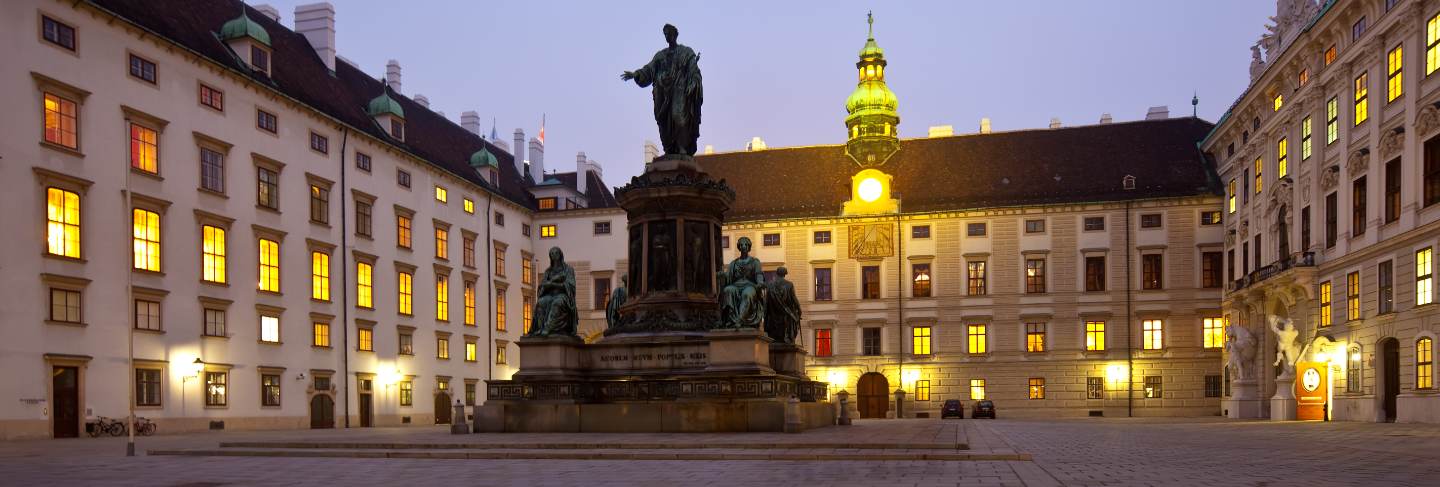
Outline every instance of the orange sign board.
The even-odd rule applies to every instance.
[[[1327,364],[1322,362],[1297,362],[1296,367],[1295,393],[1296,399],[1296,418],[1300,420],[1325,420],[1325,408],[1329,385]]]

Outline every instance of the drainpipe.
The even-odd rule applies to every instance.
[[[495,299],[493,273],[494,258],[491,220],[493,216],[492,206],[493,202],[493,193],[487,190],[486,195],[485,227],[486,251],[484,258],[486,265],[486,271],[485,280],[487,284],[488,301],[487,336],[488,361],[486,365],[488,378],[494,380],[494,356],[493,335],[495,327]]]
[[[898,284],[897,291],[898,327],[897,340],[899,344],[897,350],[899,370],[899,390],[903,391],[904,379],[904,361],[905,357],[904,346],[904,312],[903,303],[905,282],[904,269],[905,264],[903,227],[900,214],[897,209],[896,219],[897,237],[897,280]],[[897,395],[896,419],[903,419],[904,407],[902,399],[903,395]]]
[[[348,346],[348,338],[349,326],[348,311],[350,307],[348,296],[349,283],[348,278],[348,270],[351,264],[348,259],[350,247],[347,219],[348,212],[346,203],[348,197],[346,157],[349,131],[347,127],[341,125],[342,141],[339,164],[340,194],[340,202],[341,214],[340,219],[341,237],[340,254],[342,284],[341,288],[342,336],[342,361],[341,378],[339,382],[343,384],[344,428],[350,428],[350,419],[349,386],[350,382],[349,369],[351,351]]]
[[[128,378],[129,386],[128,415],[126,427],[127,434],[126,457],[133,457],[135,453],[135,414],[136,382],[133,376],[135,373],[134,362],[134,340],[136,320],[136,313],[132,311],[129,313],[131,320],[127,332],[128,351],[127,356],[127,364],[128,374],[133,377]],[[134,225],[132,194],[130,187],[130,167],[125,167],[124,172],[124,188],[125,204],[123,210],[124,217],[119,221],[130,219]],[[134,271],[133,266],[134,250],[125,270],[126,282],[127,307],[134,310],[133,277]],[[130,239],[134,237],[127,232],[126,239]]]
[[[1125,230],[1126,246],[1125,252],[1126,296],[1126,343],[1127,365],[1127,417],[1133,417],[1134,399],[1133,360],[1133,279],[1132,273],[1133,261],[1132,251],[1133,247],[1131,240],[1132,236],[1131,207],[1132,201],[1127,199],[1126,204]]]

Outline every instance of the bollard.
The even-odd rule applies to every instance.
[[[839,400],[839,405],[840,411],[837,420],[837,425],[851,425],[852,421],[849,415],[848,408],[848,401],[849,393],[845,389],[836,394]]]
[[[894,392],[896,406],[895,419],[901,419],[905,417],[905,401],[906,393],[903,389],[897,388]]]
[[[803,424],[800,415],[800,400],[793,394],[787,401],[785,407],[785,415],[784,433],[799,433],[803,431]]]
[[[451,434],[467,434],[471,432],[467,424],[465,414],[465,407],[461,401],[457,399],[454,407],[454,411],[452,416],[451,429]]]

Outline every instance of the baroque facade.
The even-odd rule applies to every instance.
[[[468,112],[459,125],[430,109],[423,95],[404,96],[397,62],[378,80],[336,54],[334,8],[326,2],[296,7],[294,29],[281,25],[275,9],[232,1],[26,0],[4,5],[3,30],[9,50],[0,85],[14,95],[18,115],[0,122],[0,178],[26,183],[0,196],[5,295],[0,366],[9,372],[0,384],[0,438],[82,435],[89,416],[125,417],[132,404],[137,414],[154,419],[162,432],[208,429],[328,427],[443,423],[457,401],[474,406],[479,381],[513,374],[517,340],[527,327],[535,274],[548,264],[543,255],[552,245],[563,248],[582,281],[578,301],[590,332],[602,327],[604,305],[588,293],[611,283],[622,268],[624,213],[616,208],[597,163],[579,155],[575,172],[545,172],[542,141],[518,133],[513,147],[479,136],[478,117]]]
[[[1216,161],[1226,188],[1226,319],[1259,339],[1255,348],[1226,352],[1230,375],[1239,383],[1241,368],[1258,381],[1258,404],[1249,404],[1227,391],[1225,412],[1231,416],[1285,418],[1294,413],[1264,401],[1276,393],[1276,336],[1268,330],[1270,316],[1291,320],[1300,332],[1302,374],[1314,369],[1319,380],[1297,386],[1298,393],[1314,388],[1315,404],[1301,419],[1420,422],[1440,422],[1440,398],[1434,386],[1435,300],[1433,282],[1434,250],[1440,242],[1440,116],[1440,33],[1440,2],[1419,0],[1342,0],[1317,3],[1310,0],[1281,0],[1270,32],[1252,52],[1251,83],[1201,146]]]
[[[737,239],[749,237],[769,279],[784,265],[803,305],[803,329],[798,342],[810,352],[809,375],[830,384],[831,394],[846,391],[861,417],[936,416],[945,400],[994,400],[1002,416],[1216,415],[1221,393],[1220,320],[1222,230],[1218,179],[1195,145],[1213,126],[1199,119],[1158,117],[1136,122],[991,133],[900,139],[898,101],[885,82],[887,61],[872,32],[858,56],[858,86],[846,102],[846,144],[762,149],[697,156],[703,168],[735,189],[737,197],[723,230],[726,260],[734,258]]]

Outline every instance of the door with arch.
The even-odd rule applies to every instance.
[[[447,392],[440,392],[435,395],[434,406],[435,410],[434,412],[435,424],[450,424],[452,420],[453,403],[451,405],[451,395]]]
[[[861,418],[885,418],[888,410],[889,391],[888,381],[884,375],[876,372],[869,372],[861,376],[857,385],[858,393],[858,401],[857,406]]]
[[[1379,378],[1381,387],[1380,395],[1382,403],[1383,419],[1387,422],[1395,422],[1397,415],[1397,397],[1399,393],[1399,341],[1394,338],[1386,338],[1380,342],[1380,350],[1382,361]]]
[[[329,394],[317,394],[310,399],[310,427],[313,429],[323,429],[334,428],[334,400]]]

